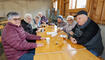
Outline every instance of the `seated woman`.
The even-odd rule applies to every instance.
[[[29,51],[29,50],[34,48],[43,46],[43,44],[30,43],[26,41],[26,39],[33,40],[45,40],[45,38],[43,38],[40,36],[33,35],[28,33],[24,31],[23,27],[21,25],[21,20],[20,15],[16,12],[10,12],[7,14],[8,22],[2,32],[2,42],[4,47],[4,51],[7,57],[7,60],[33,60],[34,53],[30,52]]]
[[[58,16],[57,21],[57,27],[61,27],[60,28],[64,27],[67,23],[65,23],[63,17],[62,16]]]
[[[33,25],[36,27],[32,30],[35,32],[39,29],[37,28],[40,28],[41,25],[40,18],[39,16],[35,16],[35,18],[33,20]]]
[[[41,24],[48,24],[48,19],[41,13],[43,12],[39,12],[38,15],[39,17],[40,15],[41,21],[40,19]]]
[[[74,17],[72,16],[68,16],[67,19],[67,23],[63,28],[62,30],[67,33],[68,33],[74,28],[77,23],[78,22],[74,21]]]
[[[25,31],[31,34],[35,34],[35,33],[32,28],[31,23],[32,19],[32,15],[30,14],[25,14],[24,18],[21,22],[21,24]]]
[[[33,18],[34,23],[36,26],[36,28],[39,28],[41,24],[40,19],[40,17],[39,16],[35,16],[34,20]]]

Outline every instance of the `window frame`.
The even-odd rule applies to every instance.
[[[76,8],[76,4],[75,7],[76,9],[69,9],[69,6],[68,7],[69,12],[74,12],[75,13],[81,10],[84,10],[88,12],[90,8],[90,3],[91,1],[90,0],[87,0],[87,3],[86,3],[86,8]],[[68,3],[70,2],[70,0],[69,1]],[[76,0],[77,3],[77,0]],[[69,5],[69,4],[68,4]]]

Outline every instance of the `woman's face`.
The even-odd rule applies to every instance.
[[[31,23],[31,17],[29,16],[26,17],[27,23]]]
[[[62,22],[62,21],[59,17],[57,20],[58,23]]]
[[[72,22],[74,21],[70,18],[68,18],[67,22],[70,24],[74,23]]]
[[[41,17],[42,17],[42,14],[37,14]]]
[[[39,18],[35,18],[35,21],[38,22],[39,22]]]
[[[15,25],[20,26],[21,24],[21,20],[20,16],[13,16],[12,20],[11,18],[11,23],[13,23]]]

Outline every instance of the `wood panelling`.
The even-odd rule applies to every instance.
[[[58,0],[58,7],[60,15],[64,15],[64,8],[65,10],[64,5],[65,0]]]
[[[103,4],[104,4],[104,0],[94,0],[93,3],[92,2],[91,9],[90,9],[90,14],[89,15],[93,21],[94,20],[96,23],[102,24],[102,20],[101,17],[102,17],[102,15],[104,15],[104,13],[103,13],[103,9],[105,9],[103,8],[104,5]],[[103,13],[103,14],[102,13]]]
[[[101,19],[102,20],[101,23],[104,24],[105,24],[105,1],[104,1],[102,14]]]
[[[101,24],[105,24],[105,16],[104,18],[105,14],[105,0],[87,0],[87,4],[86,8],[78,9],[69,9],[69,0],[58,0],[58,8],[60,12],[60,15],[64,15],[62,16],[67,17],[69,15],[74,15],[80,10],[84,10],[88,12],[89,17],[97,23]]]
[[[90,0],[87,0],[88,3],[87,5],[87,8],[82,8],[82,9],[69,9],[69,0],[61,0],[60,1],[58,0],[58,2],[62,1],[62,5],[64,5],[64,6],[59,5],[59,7],[61,7],[61,9],[59,9],[61,14],[62,13],[61,15],[63,15],[64,17],[67,17],[68,15],[74,15],[77,12],[81,10],[85,10],[88,11],[88,9],[90,8],[90,4],[89,4],[91,1]],[[62,7],[64,7],[62,8]],[[64,9],[63,9],[64,8]],[[62,11],[61,11],[62,10]]]

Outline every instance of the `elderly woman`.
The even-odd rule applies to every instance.
[[[44,38],[43,38],[40,36],[33,35],[28,33],[24,31],[23,27],[21,25],[21,19],[20,15],[16,12],[10,12],[7,14],[8,22],[2,32],[2,42],[4,47],[4,51],[7,57],[7,60],[33,60],[34,53],[29,52],[29,49],[31,49],[43,46],[43,44],[30,43],[26,41],[26,39],[33,40],[37,40],[46,39]]]
[[[57,27],[63,28],[67,23],[65,23],[63,17],[62,16],[58,16],[57,21]]]
[[[26,14],[25,14],[24,18],[21,22],[21,24],[25,31],[31,34],[35,34],[35,33],[32,28],[31,23],[32,19],[32,15],[28,13]]]
[[[74,17],[72,16],[68,16],[66,20],[67,20],[67,24],[63,27],[63,32],[64,30],[67,34],[68,33],[74,28],[77,23],[78,22],[74,21]]]
[[[36,17],[32,20],[34,20],[34,24],[36,25],[36,28],[39,28],[41,24],[40,21],[40,17],[38,16],[34,16]]]
[[[40,15],[41,21],[40,19],[41,24],[47,24],[48,23],[48,19],[41,13],[43,12],[39,12],[38,15],[39,17]]]

